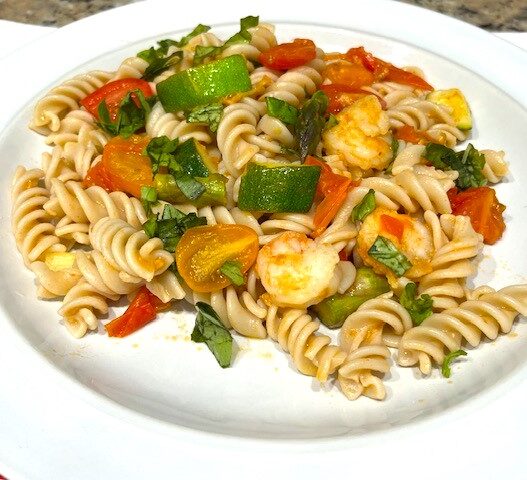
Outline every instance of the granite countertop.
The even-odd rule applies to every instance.
[[[489,30],[500,31],[527,31],[527,0],[400,0],[406,3],[418,5],[427,8],[449,15]],[[114,7],[131,3],[132,0],[0,0],[0,18],[19,22],[51,26],[61,26],[89,15]]]

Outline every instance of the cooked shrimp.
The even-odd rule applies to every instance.
[[[377,97],[372,94],[359,99],[336,115],[339,124],[324,132],[323,137],[324,145],[328,154],[337,154],[346,162],[353,167],[358,167],[363,170],[373,169],[382,170],[387,166],[392,156],[390,145],[384,137],[389,131],[389,120]]]
[[[391,283],[396,279],[393,271],[370,256],[368,252],[378,236],[380,235],[391,241],[400,252],[404,254],[413,266],[405,273],[405,277],[414,279],[432,271],[430,264],[434,251],[432,236],[427,226],[417,219],[405,214],[399,214],[393,211],[382,208],[378,208],[364,220],[358,235],[357,242],[358,252],[364,262],[372,267],[376,273],[386,275]]]
[[[271,302],[277,305],[298,308],[305,308],[318,302],[336,292],[338,285],[338,275],[335,269],[339,261],[338,253],[332,247],[317,244],[305,235],[297,232],[285,232],[264,246],[259,252],[256,263],[256,270]]]

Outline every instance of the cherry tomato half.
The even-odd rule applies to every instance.
[[[313,41],[306,39],[295,39],[293,42],[280,44],[273,47],[268,50],[261,53],[259,59],[260,63],[268,68],[278,70],[285,70],[304,65],[316,58],[316,47]]]
[[[326,95],[328,98],[328,113],[336,114],[362,97],[363,97],[369,94],[366,92],[354,89],[345,85],[333,84],[326,84],[319,87]]]
[[[147,81],[133,78],[125,78],[109,82],[86,97],[80,103],[85,109],[98,119],[98,109],[99,105],[103,100],[106,102],[112,121],[116,119],[120,103],[129,92],[136,90],[140,90],[144,95],[147,98],[153,95],[152,89]]]
[[[242,273],[246,273],[256,260],[259,246],[257,233],[249,227],[244,225],[218,224],[191,228],[184,233],[176,248],[176,263],[178,271],[190,288],[199,292],[210,292],[217,291],[231,284],[231,281],[219,270],[226,261],[236,261],[240,263]]]

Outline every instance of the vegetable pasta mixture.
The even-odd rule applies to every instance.
[[[189,301],[198,311],[191,341],[205,343],[221,367],[229,367],[233,360],[233,331],[246,337],[275,340],[291,357],[298,371],[324,382],[334,375],[343,393],[352,400],[362,395],[381,400],[386,396],[382,377],[391,367],[391,349],[399,366],[417,366],[426,375],[437,365],[449,377],[451,361],[481,341],[509,331],[518,314],[527,314],[527,285],[508,286],[498,291],[486,286],[467,287],[484,243],[495,244],[505,231],[502,206],[492,186],[508,173],[503,151],[486,150],[467,142],[473,123],[467,100],[458,88],[434,89],[418,67],[398,67],[356,44],[342,53],[324,52],[308,37],[278,44],[272,25],[260,23],[258,17],[241,18],[239,31],[225,41],[216,37],[207,25],[199,25],[181,40],[165,39],[125,60],[113,72],[93,71],[73,77],[48,92],[36,105],[30,127],[45,137],[50,150],[43,153],[41,169],[17,168],[14,179],[12,221],[15,240],[27,268],[35,274],[39,299],[61,299],[60,315],[69,332],[77,338],[99,329],[102,319],[108,336],[123,337],[132,334],[178,302]],[[124,314],[107,322],[108,306],[126,294],[131,302]],[[338,344],[319,330],[340,329]]]

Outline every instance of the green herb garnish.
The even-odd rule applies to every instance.
[[[153,101],[152,96],[147,100],[141,90],[137,89],[128,93],[121,102],[118,108],[118,112],[115,121],[112,120],[108,107],[105,100],[101,101],[98,107],[99,122],[98,120],[97,125],[106,132],[114,136],[120,135],[124,138],[128,138],[138,130],[145,126],[147,116],[151,110],[151,106],[149,102]]]
[[[267,112],[269,115],[278,119],[284,123],[290,125],[296,125],[299,113],[298,109],[294,106],[285,101],[277,98],[271,97],[266,97]]]
[[[239,43],[248,43],[252,38],[251,34],[248,30],[249,28],[257,26],[259,22],[259,17],[255,16],[250,16],[240,19],[240,31],[235,34],[225,41],[223,45],[215,47],[216,46],[204,46],[198,45],[194,52],[193,64],[196,65],[201,64],[205,58],[217,56],[226,48],[231,45]]]
[[[340,123],[339,122],[337,118],[334,114],[330,114],[325,125],[324,130],[328,130],[338,125]]]
[[[464,351],[462,350],[458,350],[448,354],[445,358],[442,365],[442,375],[447,378],[450,378],[451,374],[450,363],[456,358],[460,356],[465,356],[468,354]]]
[[[159,137],[156,137],[151,140],[147,146],[145,151],[151,161],[152,171],[154,175],[158,173],[160,167],[168,168],[169,165],[179,144],[179,140],[176,137],[174,140],[170,140],[167,136],[163,136]]]
[[[457,187],[461,189],[466,189],[470,187],[477,187],[486,185],[487,181],[482,171],[485,165],[485,156],[472,146],[470,143],[464,151],[457,152],[445,146],[439,144],[431,143],[426,146],[424,157],[435,167],[442,170],[454,170],[458,171],[459,175],[455,182]]]
[[[194,329],[191,335],[191,340],[197,343],[205,343],[216,359],[219,365],[223,368],[229,367],[232,360],[232,352],[233,340],[231,334],[223,325],[217,314],[211,306],[203,302],[199,302],[195,304],[198,312]]]
[[[363,198],[361,202],[353,208],[351,216],[352,221],[362,221],[371,213],[375,210],[376,206],[375,191],[372,189],[370,189]]]
[[[415,283],[408,283],[405,287],[399,299],[400,303],[409,313],[412,319],[414,326],[418,326],[428,317],[433,313],[433,301],[429,294],[424,294],[418,297],[416,296],[417,292],[417,287]]]
[[[141,193],[141,201],[147,215],[149,215],[152,211],[152,206],[156,204],[158,199],[157,192],[155,188],[150,186],[141,186],[140,195]]]
[[[186,120],[190,123],[204,123],[209,125],[211,132],[216,132],[218,128],[223,112],[224,106],[218,103],[208,104],[209,105],[200,106],[195,108],[186,116]]]
[[[193,213],[185,214],[171,205],[165,205],[163,211],[159,217],[152,215],[143,225],[143,229],[149,238],[158,237],[163,241],[164,249],[173,253],[182,235],[190,228],[198,226],[206,225],[207,222],[205,217],[199,217]]]
[[[401,276],[412,267],[412,264],[404,254],[400,252],[390,240],[382,236],[378,236],[373,244],[369,249],[368,254],[379,262],[386,266],[398,276]]]
[[[220,268],[220,272],[224,275],[236,286],[240,286],[244,285],[245,281],[244,275],[242,271],[242,264],[238,261],[234,261],[230,260],[225,262]]]

